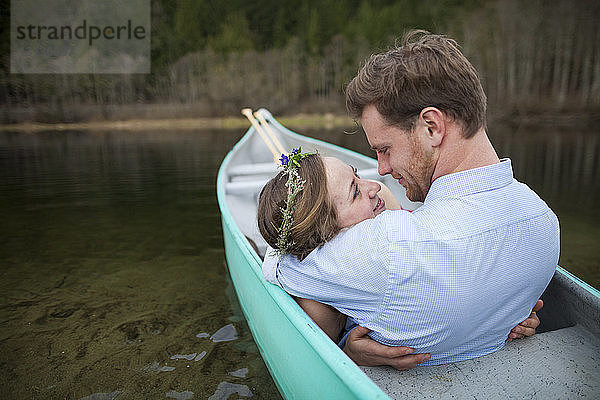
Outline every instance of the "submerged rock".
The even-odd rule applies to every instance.
[[[191,354],[184,355],[178,354],[174,355],[169,358],[173,360],[180,359],[184,359],[190,361],[194,359],[197,355],[197,353],[193,353]]]
[[[233,394],[237,394],[242,397],[252,397],[252,393],[248,386],[244,385],[230,383],[225,381],[220,383],[216,391],[208,400],[225,400],[229,398]]]
[[[238,339],[237,332],[233,324],[228,324],[217,331],[211,336],[211,340],[216,343],[221,342],[230,341]]]
[[[249,371],[248,368],[242,368],[235,371],[229,372],[228,374],[235,377],[244,378],[246,377]]]
[[[161,367],[159,363],[155,362],[145,367],[141,369],[145,371],[164,372],[169,372],[175,370],[175,367],[166,366],[166,365]]]
[[[197,355],[194,359],[195,362],[196,360],[196,362],[200,360],[205,356],[206,356],[207,352],[205,351],[203,351]]]
[[[170,390],[170,391],[166,393],[166,397],[169,398],[173,398],[179,400],[188,400],[193,398],[194,394],[193,392],[189,391],[178,392],[173,390]]]
[[[84,397],[79,400],[113,400],[122,392],[118,391],[113,391],[115,392],[105,393],[95,393]]]

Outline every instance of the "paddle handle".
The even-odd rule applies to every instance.
[[[266,120],[263,115],[258,112],[254,112],[254,116],[258,119],[261,124],[265,129],[270,138],[277,148],[281,154],[285,154],[285,150],[277,138],[271,127]]]
[[[274,163],[278,163],[279,158],[279,154],[255,118],[250,108],[245,108],[240,111],[251,123],[271,152],[273,156]]]

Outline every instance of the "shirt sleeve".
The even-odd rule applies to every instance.
[[[385,233],[377,219],[369,219],[341,232],[332,240],[311,252],[302,262],[293,256],[287,255],[280,260],[277,269],[277,280],[286,291],[295,296],[314,300],[331,305],[343,313],[355,316],[377,312],[379,310],[389,283],[389,266],[387,262],[389,246]]]
[[[262,271],[264,276],[267,281],[273,284],[280,286],[279,282],[277,281],[276,274],[276,269],[278,261],[278,256],[272,248],[268,245],[265,255],[262,266]]]

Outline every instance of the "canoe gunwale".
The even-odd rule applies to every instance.
[[[599,299],[600,299],[600,291],[570,272],[563,267],[557,266],[556,271],[575,284],[586,291],[591,295]]]

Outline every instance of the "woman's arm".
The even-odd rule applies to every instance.
[[[508,341],[512,341],[514,339],[518,339],[531,336],[535,334],[535,329],[539,326],[540,322],[536,312],[540,310],[543,306],[543,302],[540,298],[536,303],[529,317],[523,321],[518,325],[512,329],[509,335]]]
[[[319,327],[337,344],[341,333],[346,321],[346,315],[342,314],[334,308],[328,305],[312,300],[297,297],[293,297],[300,306]]]

